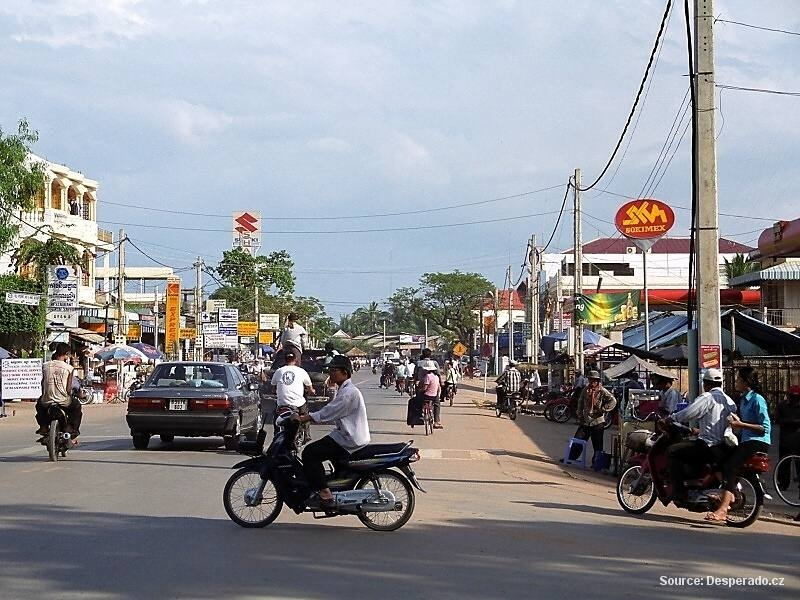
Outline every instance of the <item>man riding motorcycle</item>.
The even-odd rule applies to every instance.
[[[736,412],[736,406],[732,399],[721,389],[723,379],[722,371],[712,368],[705,370],[702,378],[704,393],[700,395],[686,408],[673,414],[670,418],[674,421],[686,423],[695,419],[699,420],[699,433],[697,438],[680,441],[667,448],[668,469],[673,487],[672,499],[684,500],[686,495],[684,466],[694,466],[708,463],[715,464],[725,453],[725,431],[728,425],[728,416]]]
[[[520,391],[521,379],[521,373],[516,367],[517,362],[509,360],[507,368],[496,380],[497,385],[496,389],[497,401],[497,405],[505,409],[508,407],[508,398],[514,393]]]
[[[81,403],[73,396],[73,392],[80,389],[77,381],[74,377],[74,370],[70,363],[71,350],[68,344],[61,342],[56,345],[52,360],[43,364],[42,395],[36,404],[36,420],[39,426],[35,433],[42,436],[38,441],[42,441],[49,432],[49,421],[47,411],[48,405],[52,402],[57,402],[63,409],[67,419],[68,428],[72,436],[72,444],[77,446],[82,414]]]

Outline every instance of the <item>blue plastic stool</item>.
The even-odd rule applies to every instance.
[[[570,438],[566,446],[563,464],[568,465],[574,464],[582,466],[585,470],[587,467],[587,440],[576,438]],[[571,448],[576,444],[581,446],[581,452],[578,458],[574,460],[570,459],[570,454]]]

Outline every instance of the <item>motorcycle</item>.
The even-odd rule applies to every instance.
[[[347,459],[336,462],[332,473],[328,473],[328,484],[334,495],[334,505],[323,509],[311,502],[313,495],[305,476],[301,460],[292,443],[299,425],[291,417],[294,412],[286,411],[278,415],[275,424],[278,430],[267,450],[262,454],[265,433],[261,433],[255,442],[240,442],[238,452],[252,457],[233,466],[237,471],[228,479],[223,492],[223,502],[227,515],[237,524],[248,529],[267,526],[277,518],[285,504],[297,514],[311,512],[316,519],[347,515],[355,516],[368,528],[378,531],[393,531],[403,526],[411,518],[415,505],[414,488],[425,493],[409,464],[420,459],[419,451],[412,447],[412,442],[391,444],[371,444],[353,453]]]
[[[57,462],[60,456],[65,459],[67,451],[72,447],[71,439],[73,433],[67,422],[67,418],[62,406],[58,402],[49,402],[46,408],[47,420],[49,424],[48,433],[41,442],[48,450],[48,456],[50,461]],[[73,390],[71,395],[74,402],[80,402],[84,404],[81,400],[86,396],[85,390]]]
[[[617,501],[625,512],[639,515],[647,512],[659,499],[666,507],[671,501],[678,507],[694,512],[714,511],[720,505],[723,488],[713,465],[703,465],[695,478],[686,480],[687,495],[685,499],[670,500],[673,486],[669,479],[666,451],[671,444],[691,434],[691,429],[682,424],[667,420],[666,425],[658,424],[656,434],[649,431],[634,431],[627,436],[626,446],[635,452],[616,484]],[[761,511],[766,493],[758,474],[770,471],[769,456],[758,452],[739,469],[734,497],[727,514],[726,525],[739,528],[747,527],[756,521]]]
[[[372,366],[372,373],[373,375],[377,374],[377,368],[376,366]]]
[[[516,391],[506,396],[506,400],[505,403],[497,402],[495,408],[496,417],[501,417],[502,414],[507,414],[511,420],[515,420],[518,416],[522,395],[521,391]],[[497,390],[504,390],[503,386],[497,386]]]

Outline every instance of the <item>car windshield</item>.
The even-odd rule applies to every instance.
[[[228,388],[228,382],[225,367],[221,365],[175,364],[161,364],[156,367],[150,379],[146,382],[145,387],[158,387],[158,388],[179,386],[201,388]]]

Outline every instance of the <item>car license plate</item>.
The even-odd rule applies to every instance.
[[[169,410],[187,410],[187,400],[169,400]]]

